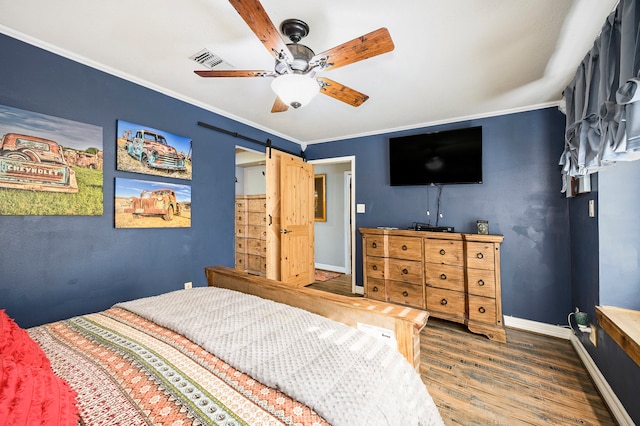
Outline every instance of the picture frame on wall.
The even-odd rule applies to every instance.
[[[186,228],[191,227],[191,186],[166,182],[149,181],[123,178],[115,178],[114,221],[115,228]]]
[[[103,127],[7,106],[0,104],[0,215],[31,216],[103,216]]]
[[[189,138],[147,126],[133,123],[123,120],[117,120],[116,161],[117,169],[122,171],[191,180],[192,178],[192,142]]]
[[[314,176],[314,200],[315,222],[327,222],[326,203],[326,174],[318,174]]]

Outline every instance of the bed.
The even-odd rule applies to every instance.
[[[205,270],[209,285],[116,304],[105,311],[76,317],[24,330],[6,320],[0,330],[0,366],[14,368],[0,376],[0,424],[20,423],[24,416],[7,407],[26,406],[28,412],[50,420],[42,424],[76,424],[76,405],[80,424],[93,425],[281,425],[442,425],[442,418],[416,371],[415,336],[427,321],[423,311],[404,310],[361,299],[328,296],[322,299],[310,289],[291,289],[266,279],[253,277],[224,267],[210,267]],[[37,367],[24,367],[33,372],[49,368],[56,376],[36,384],[16,382],[14,365],[40,350],[46,357],[36,357]],[[368,327],[395,335],[393,340],[373,336]],[[26,344],[10,343],[22,332]],[[308,307],[313,298],[316,302],[309,311],[295,306]],[[6,387],[32,390],[8,392]],[[55,379],[56,393],[49,391]],[[25,420],[20,424],[38,424]]]

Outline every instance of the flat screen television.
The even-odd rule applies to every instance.
[[[468,128],[391,138],[389,138],[389,147],[390,184],[394,186],[444,184],[477,184],[482,183],[482,126]]]

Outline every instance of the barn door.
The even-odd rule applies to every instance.
[[[267,277],[297,286],[304,286],[314,282],[314,217],[313,194],[314,183],[313,166],[304,162],[301,158],[271,149],[271,158],[267,155],[267,213],[271,222],[267,234]]]

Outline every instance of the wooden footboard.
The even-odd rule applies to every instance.
[[[325,292],[308,288],[293,288],[278,281],[248,274],[231,268],[220,266],[205,267],[208,285],[238,291],[282,303],[301,308],[353,327],[371,326],[381,328],[393,332],[397,342],[398,350],[419,373],[420,353],[420,332],[426,324],[428,319],[428,312],[421,310],[378,301],[361,297],[349,297]]]

